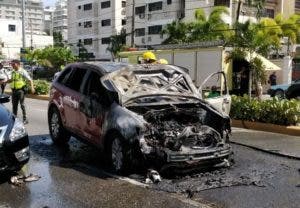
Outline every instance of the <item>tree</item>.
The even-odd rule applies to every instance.
[[[261,37],[268,34],[263,32],[262,31],[259,24],[254,24],[249,21],[243,23],[236,23],[236,30],[238,31],[235,36],[232,36],[230,43],[234,48],[230,53],[226,60],[240,59],[244,59],[249,60],[250,69],[249,70],[249,86],[248,91],[249,97],[251,97],[252,85],[253,79],[254,81],[257,92],[261,83],[265,83],[266,81],[265,68],[261,61],[256,55],[259,51],[270,47],[264,43],[265,39]]]
[[[53,32],[53,35],[54,47],[64,47],[63,38],[62,34],[60,33],[62,32]]]
[[[119,53],[125,45],[126,43],[126,35],[127,37],[126,31],[123,27],[119,34],[116,35],[112,35],[110,38],[110,43],[108,47],[107,48],[107,52],[108,50],[111,54],[113,61],[114,61],[116,57],[117,57]]]
[[[165,28],[162,30],[162,34],[166,34],[169,36],[161,43],[164,44],[176,44],[185,43],[189,42],[188,33],[190,32],[191,28],[191,24],[189,24],[185,23],[180,20],[178,21],[174,21],[170,24],[167,24]]]
[[[203,41],[221,40],[228,39],[232,34],[229,28],[229,25],[225,23],[223,19],[223,15],[229,15],[229,10],[225,7],[219,6],[213,8],[209,16],[206,16],[204,11],[202,8],[195,10],[195,21],[187,23],[180,21],[174,21],[170,24],[169,24],[163,29],[162,34],[166,34],[168,35],[167,39],[162,44],[172,44],[189,43]]]
[[[288,19],[284,19],[282,15],[280,14],[275,17],[276,24],[280,25],[282,32],[282,36],[280,37],[288,37],[288,53],[289,51],[289,45],[292,44],[299,43],[300,41],[300,29],[299,25],[300,21],[300,15],[295,14],[295,15],[290,16]]]
[[[71,50],[65,47],[55,47],[49,46],[43,49],[37,49],[33,51],[29,51],[26,55],[26,59],[33,63],[33,62],[39,64],[39,65],[59,70],[61,65],[65,65],[76,60],[75,56],[72,54]]]
[[[227,8],[222,6],[218,6],[213,8],[209,16],[206,16],[204,10],[201,8],[196,10],[195,13],[195,22],[193,22],[191,27],[192,29],[191,36],[190,38],[191,42],[201,41],[224,40],[228,39],[232,34],[229,29],[229,25],[223,21],[223,15],[229,15],[229,12]]]
[[[265,2],[267,0],[247,0],[247,4],[250,6],[255,7],[257,9],[256,16],[256,17],[259,21],[262,16],[265,10],[265,6],[264,8]]]

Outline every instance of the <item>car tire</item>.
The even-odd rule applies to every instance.
[[[115,135],[117,136],[114,136],[110,144],[110,149],[109,155],[111,168],[113,172],[124,175],[128,173],[129,155],[129,149],[127,144],[126,144],[121,136]]]
[[[54,144],[60,145],[64,145],[67,144],[70,138],[70,135],[67,130],[63,127],[61,119],[60,114],[57,108],[53,107],[49,110],[48,119],[48,124],[51,138]]]
[[[274,93],[274,97],[276,97],[280,99],[284,99],[285,95],[284,96],[284,91],[279,89],[277,89]]]

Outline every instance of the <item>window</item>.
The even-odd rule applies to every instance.
[[[263,16],[265,17],[274,18],[275,14],[273,9],[265,9]]]
[[[81,6],[78,6],[79,11],[81,8]]]
[[[70,66],[69,68],[66,68],[61,74],[58,79],[58,83],[60,83],[64,85],[65,85],[65,84],[69,78],[72,71]]]
[[[125,8],[126,6],[126,1],[122,1],[122,8]]]
[[[89,10],[93,9],[92,8],[92,3],[88,4],[83,5],[83,7],[84,11]]]
[[[102,9],[107,8],[111,7],[110,6],[110,1],[104,1],[106,2],[101,2],[101,7]]]
[[[215,6],[223,6],[230,7],[230,0],[215,0],[214,5]]]
[[[71,74],[67,77],[64,77],[67,79],[65,83],[65,86],[71,88],[69,89],[73,89],[75,91],[79,91],[82,81],[82,79],[84,76],[87,70],[82,68],[77,68],[73,69]]]
[[[136,15],[145,14],[145,6],[141,6],[139,7],[135,7],[135,13]]]
[[[145,34],[145,28],[138,28],[136,29],[135,30],[135,36],[138,37],[146,35]]]
[[[168,4],[172,4],[172,0],[167,0],[167,4],[170,5]]]
[[[155,25],[157,26],[152,26],[148,27],[148,33],[149,35],[156,34],[160,34],[160,33],[162,29],[162,25]]]
[[[111,20],[109,19],[105,19],[107,20],[103,20],[102,19],[101,24],[103,27],[106,26],[110,26],[111,24]]]
[[[84,39],[83,41],[85,46],[86,45],[92,45],[93,41],[92,38],[87,38],[89,39]]]
[[[122,26],[126,25],[126,19],[122,19]]]
[[[92,21],[88,21],[84,22],[84,28],[88,28],[92,27]]]
[[[11,32],[15,32],[16,30],[16,25],[8,25],[8,31]]]
[[[79,28],[81,25],[80,21],[78,24]]]
[[[105,37],[107,38],[102,38],[101,41],[102,44],[110,44],[110,37]]]
[[[156,2],[154,3],[150,3],[149,6],[149,12],[158,10],[162,10],[162,2]]]

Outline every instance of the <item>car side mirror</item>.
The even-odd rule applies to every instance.
[[[6,103],[10,101],[10,96],[6,94],[0,94],[0,103]]]

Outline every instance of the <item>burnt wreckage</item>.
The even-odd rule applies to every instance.
[[[230,130],[230,118],[217,110],[208,103],[202,99],[200,94],[185,70],[179,67],[167,65],[143,65],[139,66],[129,67],[110,73],[102,78],[102,84],[110,91],[117,92],[118,101],[121,106],[122,110],[118,108],[112,109],[109,116],[110,122],[117,126],[122,126],[121,133],[124,138],[131,144],[138,143],[130,147],[140,148],[138,150],[145,158],[153,161],[161,167],[182,167],[209,164],[208,165],[221,163],[231,155],[232,151],[228,141]],[[107,130],[113,126],[107,125]]]

